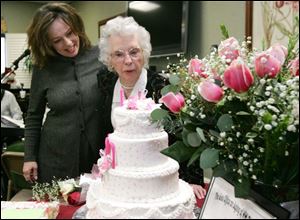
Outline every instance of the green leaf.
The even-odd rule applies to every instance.
[[[169,78],[169,81],[171,85],[178,85],[180,82],[180,78],[179,77],[175,75],[171,75]]]
[[[221,132],[225,132],[231,130],[232,124],[233,126],[233,121],[230,115],[229,114],[225,114],[223,115],[218,119],[217,126]]]
[[[267,111],[266,111],[263,116],[262,119],[264,123],[271,123],[272,121],[272,114]]]
[[[248,198],[250,191],[250,182],[247,178],[243,177],[241,177],[239,178],[243,181],[242,182],[236,181],[235,186],[235,197],[240,198]]]
[[[221,24],[220,27],[222,34],[224,38],[225,39],[229,38],[228,30],[227,29],[225,25],[223,24]]]
[[[191,131],[185,128],[183,128],[182,135],[182,139],[185,145],[188,146],[189,144],[187,138],[188,135]]]
[[[203,147],[199,147],[192,156],[187,165],[188,167],[192,164],[197,160],[201,161],[200,160],[200,156],[203,151],[205,148]]]
[[[163,96],[167,94],[168,92],[172,92],[176,94],[177,93],[180,91],[180,88],[176,87],[178,86],[172,85],[168,85],[164,87],[161,89],[161,95]]]
[[[237,115],[252,115],[249,113],[244,111],[240,111],[235,114]]]
[[[200,146],[201,142],[201,140],[197,132],[192,132],[188,134],[187,137],[187,141],[189,145],[193,147],[197,147]]]
[[[203,142],[206,142],[206,139],[204,135],[203,130],[201,128],[197,127],[196,130],[199,136]]]
[[[196,148],[189,147],[185,145],[182,141],[176,141],[176,142],[167,148],[161,151],[163,154],[172,158],[180,163],[184,161],[187,161],[194,153]]]
[[[217,138],[220,138],[220,134],[218,132],[213,130],[209,130],[209,133],[213,136]]]
[[[226,160],[224,161],[220,161],[220,164],[213,169],[213,175],[215,176],[226,177],[230,177],[231,174],[235,172],[233,170],[237,168],[237,164],[232,160]]]
[[[246,135],[247,138],[253,138],[257,137],[257,133],[251,132],[247,132]]]
[[[206,148],[202,153],[200,157],[200,167],[203,169],[211,168],[216,166],[219,160],[219,150],[212,148]]]
[[[168,116],[168,111],[164,109],[156,109],[151,112],[151,116],[152,120],[157,121],[161,120]]]

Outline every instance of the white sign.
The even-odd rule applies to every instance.
[[[210,184],[209,190],[200,214],[200,219],[264,219],[277,218],[262,208],[254,202],[248,199],[236,198],[234,192],[234,186],[222,178],[220,177],[213,177],[213,178]]]

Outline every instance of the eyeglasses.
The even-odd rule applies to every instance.
[[[118,62],[123,62],[125,59],[127,53],[133,61],[134,60],[135,60],[141,57],[142,51],[142,49],[140,48],[131,48],[131,49],[127,51],[119,50],[118,50],[111,54],[112,59],[113,59]]]

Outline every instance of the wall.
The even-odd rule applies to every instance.
[[[39,8],[41,4],[34,3],[30,2],[18,1],[1,1],[1,15],[5,18],[7,25],[8,29],[8,33],[25,33],[30,21],[37,8]]]
[[[125,1],[74,1],[71,5],[77,10],[82,17],[84,21],[87,34],[91,41],[93,45],[98,44],[98,22],[105,19],[121,13],[124,13],[126,10],[127,2]]]
[[[204,57],[209,51],[212,44],[219,44],[221,39],[220,24],[225,24],[229,31],[230,35],[234,36],[238,39],[243,39],[245,31],[245,1],[228,1],[224,2],[218,1],[190,1],[189,28],[189,36],[187,58],[198,54],[200,58]],[[86,28],[87,33],[90,38],[92,43],[95,44],[98,42],[98,21],[102,20],[120,13],[126,11],[127,1],[75,1],[70,4],[75,7],[83,18]],[[34,12],[41,4],[29,2],[9,1],[1,1],[1,13],[7,21],[8,29],[9,33],[24,33]],[[150,65],[156,66],[158,70],[166,69],[168,61],[165,56],[158,58],[150,58]],[[175,62],[179,59],[175,56],[170,57],[170,62]]]

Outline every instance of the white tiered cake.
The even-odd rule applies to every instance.
[[[107,170],[103,175],[100,181],[91,183],[87,195],[86,204],[88,209],[87,218],[175,218],[194,218],[193,210],[195,203],[195,199],[193,191],[189,184],[180,179],[178,172],[179,166],[176,161],[160,153],[160,151],[168,146],[168,136],[166,132],[150,121],[150,115],[153,109],[160,107],[150,99],[136,100],[132,110],[132,105],[125,101],[124,105],[114,109],[113,114],[116,123],[114,132],[108,136],[110,142],[115,146],[115,160],[116,166]]]

